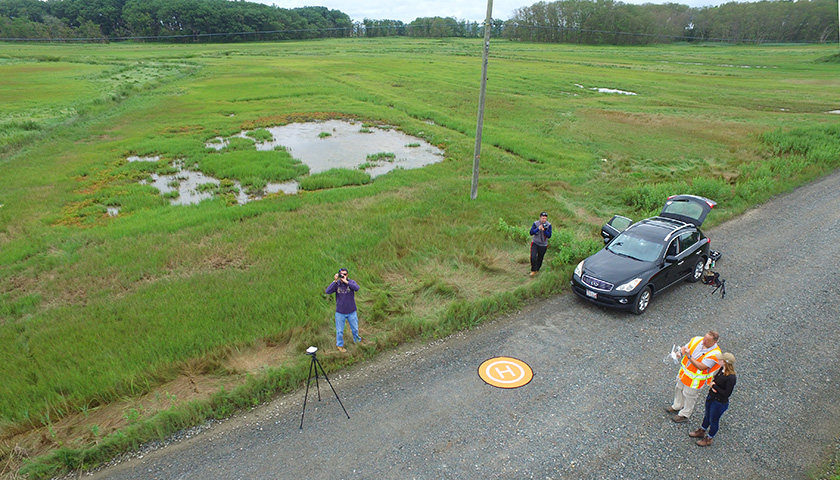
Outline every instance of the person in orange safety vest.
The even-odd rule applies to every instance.
[[[720,335],[715,331],[709,331],[706,335],[694,337],[685,345],[680,348],[681,358],[681,367],[677,377],[673,404],[665,409],[673,415],[672,420],[677,423],[687,422],[692,413],[701,389],[709,382],[720,367],[719,362],[722,354],[717,342]]]

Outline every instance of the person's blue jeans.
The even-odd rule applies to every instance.
[[[336,342],[337,346],[342,347],[344,346],[344,338],[343,340],[345,322],[349,323],[352,334],[355,342],[361,341],[361,337],[359,336],[358,325],[358,319],[357,312],[355,311],[348,314],[344,314],[337,312],[335,313],[336,333]]]
[[[724,412],[728,409],[729,403],[724,403],[708,398],[705,405],[705,415],[701,426],[707,433],[709,437],[713,438],[719,429],[719,421]]]

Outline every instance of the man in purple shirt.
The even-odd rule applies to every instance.
[[[362,341],[358,329],[358,318],[354,295],[360,288],[354,280],[348,279],[348,270],[342,267],[334,277],[334,281],[324,290],[326,294],[336,293],[336,311],[335,315],[336,331],[336,341],[337,347],[340,352],[346,352],[343,338],[345,322],[349,323],[354,340],[354,344]]]

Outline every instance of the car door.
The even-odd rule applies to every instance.
[[[700,233],[696,229],[681,233],[681,234],[670,243],[674,244],[676,242],[675,248],[676,254],[666,252],[666,263],[670,265],[668,278],[670,283],[676,282],[692,274],[698,259],[698,254],[702,254],[700,241]],[[668,252],[672,251],[670,245]]]
[[[663,259],[660,264],[660,270],[653,280],[656,291],[659,291],[673,283],[679,278],[678,273],[684,262],[680,262],[680,245],[679,238],[677,237],[671,240],[665,251]]]
[[[691,224],[699,228],[712,208],[716,205],[716,202],[703,197],[692,195],[676,195],[668,198],[659,216],[672,219]]]
[[[606,245],[622,232],[634,223],[631,219],[618,215],[614,215],[611,220],[602,227],[602,236]]]
[[[702,259],[703,252],[701,238],[701,233],[697,230],[693,230],[683,233],[679,236],[680,252],[679,257],[683,262],[678,270],[681,279],[693,274],[697,262]]]

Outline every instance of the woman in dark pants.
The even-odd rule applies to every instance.
[[[736,373],[734,367],[735,358],[733,354],[727,352],[722,355],[722,367],[714,377],[711,382],[705,405],[705,415],[701,427],[693,432],[689,433],[689,437],[698,438],[696,444],[703,447],[711,445],[714,437],[718,431],[720,418],[729,407],[729,399],[736,383]]]

